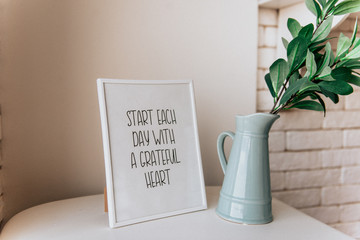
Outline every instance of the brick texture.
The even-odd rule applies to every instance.
[[[281,131],[277,132],[273,132],[275,131],[271,132],[270,131],[269,138],[269,148],[271,152],[285,151],[285,133]]]
[[[273,197],[283,201],[288,204],[298,208],[302,208],[309,207],[317,206],[320,204],[321,200],[321,193],[320,189],[303,189],[301,190],[293,190],[281,191],[273,192]]]
[[[342,183],[347,184],[360,184],[360,166],[355,166],[353,167],[346,167],[342,168]]]
[[[354,94],[346,96],[345,99],[345,109],[348,110],[360,110],[360,103],[359,98],[360,92],[357,88],[354,93]]]
[[[342,223],[331,225],[335,228],[340,231],[344,232],[344,233],[349,235],[357,239],[360,239],[360,222],[350,222],[348,223]]]
[[[259,11],[259,25],[262,26],[266,26],[277,27],[278,23],[278,20],[277,11],[273,9],[260,8]]]
[[[297,110],[293,110],[281,113],[280,117],[274,124],[272,128],[274,130],[301,130],[318,129],[322,127],[322,122],[324,118],[323,113],[313,111]],[[301,119],[301,121],[298,120]]]
[[[360,111],[329,111],[324,119],[323,126],[325,128],[330,128],[334,129],[341,128],[356,128],[360,127]]]
[[[350,130],[345,130],[343,134],[344,134],[344,146],[347,147],[360,147],[360,129],[354,129]]]
[[[276,55],[276,50],[275,48],[271,48],[263,47],[258,49],[258,67],[263,68],[269,68],[273,61]]]
[[[320,153],[315,151],[309,151],[305,152],[278,152],[270,153],[269,160],[270,158],[270,167],[272,171],[285,171],[298,170],[313,169],[317,169],[321,167],[322,163],[320,157]]]
[[[343,222],[351,222],[360,221],[360,203],[355,203],[357,204],[352,204],[344,205],[340,207],[341,212],[340,213],[340,221]]]
[[[321,151],[320,156],[323,168],[324,167],[334,167],[349,166],[353,166],[360,165],[360,148],[354,148],[352,149],[333,149]]]
[[[336,148],[342,146],[342,132],[338,130],[323,130],[319,131],[319,130],[313,131],[288,131],[286,134],[286,148],[289,150],[302,150],[321,149]],[[360,136],[360,130],[359,132],[359,138]],[[360,140],[359,143],[360,145]]]
[[[360,202],[360,185],[341,185],[343,186],[324,187],[322,190],[322,204],[324,205],[343,204]]]
[[[272,190],[284,190],[285,188],[285,173],[281,172],[271,172],[271,184]]]
[[[340,207],[336,206],[330,206],[326,207],[316,207],[299,209],[303,212],[325,223],[330,224],[339,222],[340,218],[341,211]]]
[[[257,96],[257,107],[258,111],[269,111],[272,107],[272,99],[271,95],[268,90],[260,90],[262,91],[258,91]]]
[[[316,187],[336,185],[341,182],[341,173],[340,169],[322,169],[318,170],[298,171],[293,171],[285,173],[285,185],[287,189],[296,189]]]

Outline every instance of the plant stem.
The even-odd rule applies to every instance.
[[[287,102],[280,107],[275,111],[274,110],[273,114],[277,114],[284,109],[285,109],[285,108],[294,98],[295,97],[291,97]]]
[[[278,108],[275,112],[275,109],[278,103],[281,98],[281,97],[286,89],[286,85],[287,85],[289,81],[291,76],[293,75],[296,70],[293,70],[288,76],[283,84],[278,96],[271,110],[270,109],[270,113],[277,114],[279,109]]]
[[[270,113],[277,114],[274,112],[278,112],[279,111],[274,111],[278,103],[281,98],[282,95],[286,88],[286,86],[290,79],[290,77],[288,77],[282,86],[282,87],[279,93],[278,97],[275,102],[270,112]]]

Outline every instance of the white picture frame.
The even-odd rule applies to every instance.
[[[193,87],[192,80],[136,80],[114,79],[98,79],[97,82],[103,141],[106,176],[109,222],[110,227],[113,228],[165,217],[206,209],[207,206],[198,134]]]

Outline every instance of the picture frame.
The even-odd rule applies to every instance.
[[[193,84],[191,80],[137,80],[115,79],[98,79],[97,84],[103,143],[106,176],[109,222],[111,228],[119,227],[160,218],[206,209],[207,207],[196,116]]]

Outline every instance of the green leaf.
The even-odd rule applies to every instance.
[[[352,93],[353,92],[353,88],[346,82],[341,80],[337,80],[333,81],[323,81],[318,84],[320,87],[330,92],[341,95],[348,95]]]
[[[353,33],[351,39],[351,46],[355,43],[356,39],[356,35],[358,30],[358,20],[356,17],[356,21],[354,27]]]
[[[308,50],[307,52],[306,61],[306,67],[307,71],[305,75],[307,77],[311,80],[313,78],[317,71],[317,68],[314,54]]]
[[[283,59],[277,59],[270,67],[270,75],[273,88],[276,96],[284,82],[289,72],[289,68],[287,62]]]
[[[297,72],[295,72],[290,76],[289,81],[289,85],[291,85],[301,78],[300,74],[296,71]]]
[[[331,99],[335,104],[339,102],[339,98],[338,95],[332,92],[328,91],[320,86],[319,86],[321,90],[321,93],[325,96]]]
[[[348,78],[350,78],[352,73],[350,69],[343,67],[339,67],[341,68],[337,68],[333,70],[331,75],[334,79],[343,81],[347,81]]]
[[[339,39],[338,39],[336,55],[336,59],[341,58],[347,53],[352,44],[351,45],[351,40],[346,36],[342,33],[340,33]]]
[[[282,39],[283,46],[284,46],[286,50],[288,47],[289,42],[284,38],[282,36],[281,40]]]
[[[334,81],[335,79],[331,76],[332,70],[329,66],[326,66],[316,79],[320,79],[326,81]]]
[[[325,38],[321,40],[316,42],[312,42],[309,47],[309,48],[312,52],[316,51],[313,49],[318,49],[320,46],[318,46],[318,45],[334,38],[336,37],[331,37],[333,38]],[[322,45],[321,47],[323,48],[325,45]]]
[[[353,48],[357,48],[360,44],[360,38],[356,38],[354,44]]]
[[[333,51],[331,51],[330,54],[330,59],[329,66],[332,66],[335,62],[335,57]]]
[[[298,34],[298,36],[302,36],[303,37],[309,41],[311,40],[313,33],[314,29],[314,25],[313,24],[309,24],[307,25],[302,28],[301,29]]]
[[[319,4],[314,0],[305,0],[306,7],[318,18],[321,16],[321,10]]]
[[[307,45],[306,40],[302,37],[300,36],[295,38],[289,43],[287,51],[288,62],[290,67],[290,73],[298,67],[305,61],[307,53]]]
[[[291,83],[287,89],[286,89],[284,94],[280,101],[280,105],[284,104],[285,103],[294,95],[298,92],[303,84],[307,81],[308,81],[308,78],[305,77],[296,81],[292,84]]]
[[[330,43],[328,42],[325,47],[325,53],[320,66],[317,71],[317,75],[319,72],[320,74],[321,75],[324,69],[329,66],[329,65],[331,58],[331,52],[332,52]]]
[[[322,16],[322,12],[320,6],[316,1],[317,0],[313,0],[313,2],[314,2],[317,14],[317,18],[318,18],[317,20],[318,22],[326,15]]]
[[[314,100],[317,99],[323,108],[324,110],[324,117],[326,114],[326,109],[325,102],[323,100],[317,93],[313,92],[303,92],[305,93],[300,93],[293,99],[292,103],[296,103],[299,102],[307,97],[312,97],[310,98]]]
[[[360,73],[356,71],[353,71],[352,74],[356,74],[356,75],[360,76]]]
[[[312,52],[315,53],[319,53],[323,48],[324,50],[325,45],[321,45],[317,46],[313,45],[311,45],[307,48]]]
[[[350,60],[345,60],[341,62],[336,66],[340,67],[345,67],[349,69],[360,69],[360,61],[356,59],[348,59]]]
[[[318,0],[318,1],[323,8],[326,6],[326,0]]]
[[[329,0],[326,4],[324,10],[326,13],[331,12],[333,8],[335,5],[339,0]]]
[[[343,56],[342,60],[351,59],[355,59],[360,58],[360,46],[359,44],[355,44],[354,48],[344,57]]]
[[[324,111],[324,118],[326,114],[326,107],[325,103],[321,97],[316,93],[313,93],[313,95],[319,102],[322,106]]]
[[[301,29],[302,28],[299,22],[296,20],[292,18],[289,18],[287,22],[287,26],[293,38],[297,37],[299,32]]]
[[[326,38],[329,34],[330,33],[333,19],[333,16],[329,16],[326,20],[322,22],[322,23],[315,32],[311,40],[313,42],[321,41],[322,40]]]
[[[352,13],[360,11],[360,1],[358,0],[344,0],[344,1],[340,3],[336,6],[335,6],[333,15],[343,15],[348,13]]]
[[[324,107],[319,103],[315,101],[311,100],[305,100],[294,104],[288,108],[294,108],[310,110],[319,111],[325,111]]]
[[[309,91],[321,91],[320,87],[316,84],[308,80],[309,81],[305,81],[301,86],[299,90],[299,93],[301,93]]]
[[[271,74],[267,73],[264,78],[268,88],[273,98],[277,97],[276,96],[276,95],[273,88],[271,80],[270,75]]]
[[[353,75],[351,75],[351,77],[347,79],[347,82],[357,86],[360,86],[360,77]]]
[[[293,98],[292,103],[295,103],[300,101],[310,96],[313,100],[314,99],[312,95],[314,94],[311,92],[301,92],[303,93],[299,93]]]

